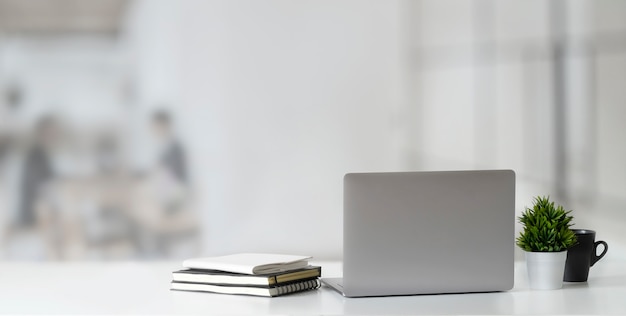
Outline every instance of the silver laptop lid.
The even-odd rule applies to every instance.
[[[409,172],[391,173],[358,173],[346,174],[344,178],[344,270],[343,288],[345,296],[369,296],[415,294],[479,292],[510,290],[513,286],[514,267],[515,173],[510,170],[476,171]]]

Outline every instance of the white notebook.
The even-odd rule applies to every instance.
[[[183,263],[183,267],[193,269],[202,269],[217,270],[247,274],[267,274],[300,269],[308,266],[308,259],[313,258],[309,256],[275,254],[255,253],[241,253],[237,254],[216,257],[198,258],[187,259]]]

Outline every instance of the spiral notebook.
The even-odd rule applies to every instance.
[[[318,289],[321,285],[320,280],[317,278],[311,279],[273,287],[261,287],[239,286],[230,286],[199,283],[173,282],[171,284],[171,290],[208,292],[226,294],[234,294],[273,297],[310,290]]]
[[[176,282],[199,283],[206,283],[218,285],[247,286],[257,286],[270,287],[318,277],[321,277],[321,267],[317,266],[309,266],[301,269],[271,274],[261,274],[253,275],[227,272],[216,270],[204,270],[186,269],[172,272],[172,279]]]

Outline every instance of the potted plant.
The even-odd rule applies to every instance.
[[[534,198],[534,204],[532,208],[526,208],[518,219],[524,227],[516,241],[517,245],[525,251],[530,289],[557,289],[562,287],[567,250],[576,243],[576,236],[571,230],[573,216],[560,205],[556,206],[550,201],[549,197],[538,197]]]

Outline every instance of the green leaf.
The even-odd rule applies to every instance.
[[[550,201],[549,197],[542,197],[538,196],[534,198],[532,208],[526,207],[518,219],[518,221],[525,227],[516,240],[516,244],[525,251],[542,252],[553,252],[564,251],[577,243],[576,236],[571,230],[573,218],[570,214],[572,210],[566,211],[562,205],[555,206],[554,202]]]

